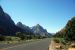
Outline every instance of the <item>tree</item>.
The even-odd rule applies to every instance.
[[[17,31],[16,36],[21,38],[21,40],[24,40],[26,36],[24,33],[18,32]]]
[[[70,20],[69,20],[65,27],[65,30],[63,32],[62,30],[58,33],[55,35],[61,37],[63,36],[63,38],[67,41],[75,41],[75,17],[74,17]],[[61,32],[62,32],[62,33],[61,34]]]
[[[75,17],[74,17],[70,20],[69,20],[66,26],[67,32],[66,33],[65,40],[71,41],[75,41]]]

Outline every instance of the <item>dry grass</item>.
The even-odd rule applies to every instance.
[[[59,43],[55,43],[52,39],[50,46],[49,45],[49,50],[54,50],[62,48],[63,49]]]
[[[75,43],[71,43],[70,48],[69,46],[68,50],[75,50]]]
[[[49,50],[65,50],[64,44],[63,46],[59,41],[60,40],[53,39],[55,40],[51,40],[51,43],[49,47]]]
[[[75,48],[68,48],[68,50],[75,50]]]

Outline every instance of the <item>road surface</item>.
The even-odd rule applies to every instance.
[[[33,42],[25,44],[20,45],[7,48],[4,50],[48,50],[49,48],[50,43],[50,39],[45,39],[35,42]]]

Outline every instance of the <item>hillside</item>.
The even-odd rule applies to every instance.
[[[4,12],[1,6],[0,7],[0,35],[16,35],[14,33],[16,32],[17,28],[15,25],[15,24],[8,14]]]
[[[19,22],[15,25],[17,26],[24,30],[25,31],[27,35],[29,35],[33,34],[33,32],[30,28],[30,27],[25,25],[20,22]]]
[[[11,36],[15,36],[16,35],[16,31],[17,32],[27,33],[26,30],[23,29],[17,26],[16,26],[14,22],[8,14],[4,12],[1,6],[0,7],[0,35]]]
[[[65,27],[54,35],[55,36],[64,38],[66,40],[71,41],[75,41],[75,17],[72,18],[72,19],[68,21]]]

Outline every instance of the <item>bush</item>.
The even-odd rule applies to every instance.
[[[73,48],[75,48],[75,45],[70,46]]]
[[[4,36],[0,36],[0,41],[4,41],[5,39],[5,37]]]
[[[0,41],[4,41],[4,40],[7,41],[19,41],[21,39],[19,37],[11,36],[0,36],[0,40],[1,39]]]
[[[59,43],[60,43],[59,39],[54,39],[53,38],[54,42]]]
[[[17,32],[16,35],[18,37],[22,39],[20,40],[24,40],[26,36],[26,35],[20,32]]]
[[[14,41],[18,41],[22,39],[18,37],[12,37],[11,39]]]
[[[11,41],[12,40],[10,36],[8,36],[4,39],[7,41]]]

